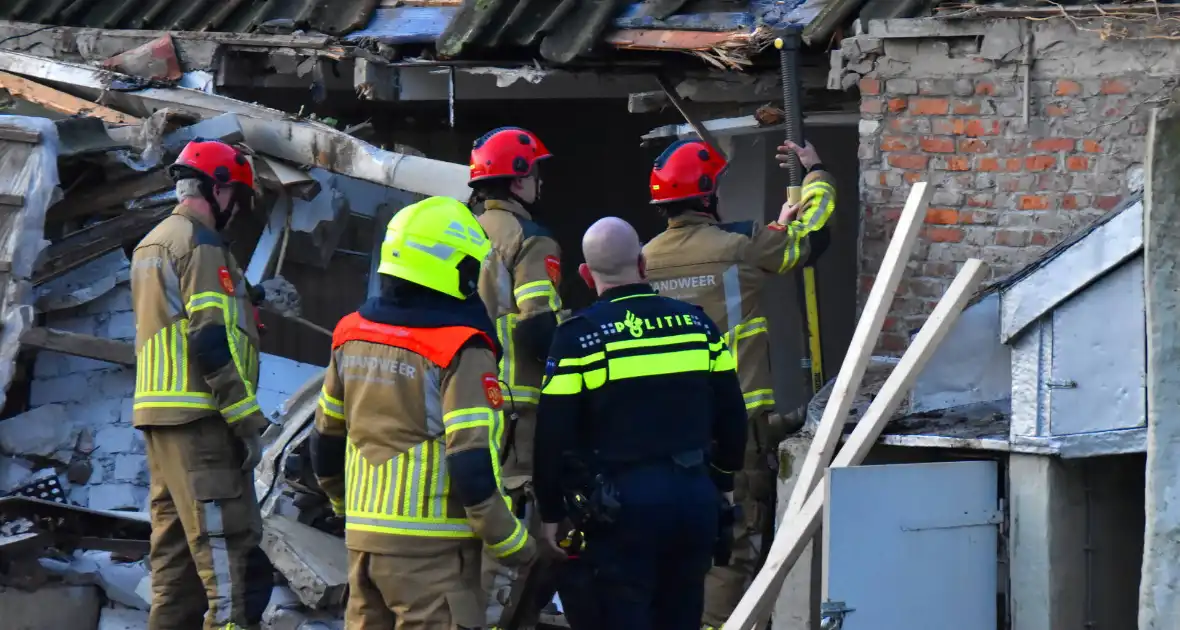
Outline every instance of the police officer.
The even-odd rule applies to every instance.
[[[809,237],[824,227],[835,206],[835,190],[813,146],[798,147],[792,143],[779,148],[781,162],[788,151],[795,151],[807,172],[799,204],[784,204],[777,220],[763,226],[754,222],[722,223],[718,214],[716,184],[728,164],[712,148],[697,139],[674,143],[657,159],[650,177],[651,199],[668,219],[668,228],[644,247],[649,281],[659,293],[700,306],[725,334],[735,356],[750,424],[744,465],[736,480],[736,495],[744,520],[735,528],[733,561],[729,566],[714,568],[707,581],[704,628],[719,628],[735,608],[760,566],[763,534],[774,530],[775,474],[770,462],[775,461],[777,444],[785,437],[782,417],[776,414],[770,370],[767,322],[761,301],[763,288],[770,276],[787,273],[809,258]]]
[[[139,243],[132,256],[131,284],[136,325],[137,378],[133,406],[133,425],[143,431],[151,479],[151,562],[153,592],[149,623],[151,630],[245,628],[259,623],[273,587],[273,570],[260,548],[261,519],[253,485],[253,470],[260,458],[259,434],[266,425],[256,398],[259,363],[259,339],[248,291],[240,269],[219,234],[235,214],[252,206],[255,173],[245,154],[225,143],[198,139],[188,144],[170,168],[180,205]]]
[[[535,413],[546,356],[562,305],[558,291],[561,276],[560,249],[552,234],[534,220],[542,185],[537,165],[552,155],[533,132],[514,127],[503,127],[487,133],[474,143],[470,163],[470,184],[474,191],[474,209],[492,242],[492,252],[480,275],[479,292],[493,319],[503,351],[499,375],[505,391],[503,449],[503,482],[514,509],[535,534],[539,525],[531,499],[532,460]],[[486,565],[483,578],[488,595],[488,625],[496,627],[515,615],[524,627],[535,625],[539,611],[532,607],[517,614],[528,572],[492,561]]]
[[[741,465],[746,433],[746,415],[732,357],[718,329],[698,307],[657,295],[644,280],[645,263],[637,233],[623,220],[608,216],[590,227],[582,242],[586,261],[578,271],[600,300],[559,326],[547,365],[538,414],[535,481],[545,543],[554,547],[563,520],[571,516],[587,534],[583,557],[593,568],[593,582],[606,628],[692,630],[700,624],[704,578],[713,562],[721,511],[720,492],[732,501],[733,472]]]
[[[537,548],[523,525],[510,511],[501,490],[498,434],[503,396],[495,373],[499,348],[485,308],[477,294],[479,270],[492,245],[468,208],[451,198],[432,197],[399,211],[388,224],[378,271],[382,276],[382,293],[339,322],[333,334],[333,348],[310,440],[311,457],[316,477],[338,513],[345,518],[345,538],[350,560],[350,593],[345,623],[354,630],[427,630],[483,627],[485,613],[479,572],[481,547],[506,566],[530,563]]]

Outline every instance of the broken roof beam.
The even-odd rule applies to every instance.
[[[34,272],[32,280],[34,285],[38,285],[80,266],[108,252],[123,246],[125,242],[140,238],[173,211],[175,205],[166,201],[162,205],[129,211],[117,217],[76,232],[50,245],[44,250],[45,260]]]
[[[761,125],[754,114],[738,117],[706,120],[702,123],[705,128],[716,136],[745,135],[785,129],[784,124],[768,125]],[[858,124],[861,115],[854,112],[818,112],[805,114],[804,125],[811,127],[822,127]],[[691,125],[683,123],[666,125],[653,129],[641,137],[645,140],[653,140],[663,138],[683,138],[693,136],[695,132]]]
[[[112,125],[120,125],[140,123],[140,119],[108,107],[76,97],[52,88],[6,72],[0,72],[0,88],[5,89],[15,97],[41,106],[56,112],[72,115],[79,115],[96,117]]]
[[[53,351],[69,355],[94,359],[131,367],[136,365],[135,349],[131,343],[43,327],[37,327],[25,331],[20,338],[22,346]]]
[[[255,151],[292,162],[321,167],[329,171],[386,186],[428,196],[447,196],[466,202],[472,191],[468,185],[469,169],[467,165],[386,151],[343,133],[320,126],[314,126],[292,121],[267,121],[243,117],[240,120],[246,138],[244,142]]]

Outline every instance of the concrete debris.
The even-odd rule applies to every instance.
[[[38,561],[42,567],[68,584],[81,585],[94,585],[100,587],[109,599],[126,607],[145,611],[150,608],[150,574],[145,560],[127,563],[115,561],[109,551],[77,551],[67,560],[51,558],[42,558]]]
[[[112,57],[102,63],[102,67],[119,72],[150,79],[165,81],[175,81],[183,77],[176,50],[170,35],[165,34],[164,36]]]
[[[31,531],[34,527],[33,522],[27,519],[19,518],[3,523],[0,527],[0,536],[7,537],[22,535]]]
[[[287,580],[289,586],[303,604],[312,609],[338,608],[344,603],[348,584],[348,555],[342,540],[326,533],[282,516],[273,515],[264,519],[264,532],[261,546],[274,566]]]
[[[52,585],[30,592],[12,588],[0,587],[0,609],[3,613],[3,625],[6,630],[86,629],[98,627],[100,610],[100,591],[94,586],[76,586]]]
[[[339,615],[324,612],[310,611],[303,608],[298,597],[291,589],[284,587],[276,587],[273,591],[268,607],[263,616],[261,626],[263,630],[342,630],[344,626],[343,618]]]
[[[260,283],[260,287],[265,291],[265,302],[269,309],[285,317],[298,317],[302,315],[300,294],[294,285],[289,281],[281,276],[276,276]]]
[[[32,475],[33,469],[32,465],[23,459],[12,457],[0,457],[0,495],[7,494],[24,483]]]
[[[53,460],[63,464],[70,462],[79,434],[64,406],[56,403],[39,407],[5,420],[0,420],[0,451],[9,455],[34,456]]]
[[[80,306],[106,294],[120,284],[129,281],[130,262],[123,250],[115,250],[96,259],[86,265],[68,272],[37,287],[35,306],[41,313]]]
[[[118,607],[102,608],[98,622],[97,630],[146,630],[148,626],[148,615],[147,611]]]

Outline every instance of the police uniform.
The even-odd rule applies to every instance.
[[[198,628],[204,619],[204,628],[242,628],[259,623],[273,587],[273,570],[259,546],[262,528],[251,470],[242,471],[243,453],[237,434],[260,431],[266,424],[256,398],[259,364],[259,337],[242,273],[218,233],[206,226],[183,204],[138,243],[131,260],[131,284],[135,317],[137,366],[132,425],[143,430],[151,478],[150,505],[153,530],[151,556],[153,596],[149,625],[153,630]]]
[[[538,414],[535,481],[539,510],[545,523],[559,523],[570,515],[567,505],[572,461],[587,467],[586,479],[601,475],[621,504],[610,525],[599,521],[588,526],[584,559],[594,568],[594,583],[606,627],[639,630],[656,627],[679,629],[697,628],[701,618],[703,584],[718,536],[719,492],[732,490],[733,472],[741,465],[746,434],[746,415],[731,353],[717,328],[698,307],[657,295],[647,284],[633,284],[606,290],[596,303],[559,326],[548,363]]]
[[[535,554],[535,542],[510,510],[501,489],[498,434],[502,396],[496,373],[497,343],[486,310],[475,293],[477,270],[471,271],[469,295],[447,294],[433,287],[459,287],[454,279],[446,280],[457,249],[482,260],[490,246],[471,213],[454,199],[431,198],[400,211],[390,223],[379,272],[407,281],[371,300],[338,323],[311,439],[312,461],[316,477],[338,513],[345,517],[345,541],[350,557],[350,596],[345,620],[349,630],[475,628],[484,626],[485,603],[480,581],[481,549],[508,566],[529,562]],[[439,263],[435,255],[450,250],[451,263]],[[434,273],[425,264],[441,265]]]
[[[503,447],[503,484],[516,514],[527,522],[530,532],[537,533],[540,523],[532,506],[532,458],[536,411],[545,360],[562,305],[558,290],[561,276],[560,249],[553,235],[539,224],[519,202],[509,199],[486,199],[480,203],[478,220],[492,241],[493,249],[480,274],[479,293],[492,318],[503,353],[499,363],[499,377],[504,389],[504,420],[499,438]],[[477,141],[471,157],[472,182],[499,177],[525,177],[537,161],[551,156],[535,135],[519,128],[502,128],[490,132]],[[493,560],[486,563],[482,578],[488,597],[487,624],[495,628],[517,613],[529,569],[506,566]],[[522,627],[530,627],[538,621],[539,610],[523,610]]]
[[[770,465],[778,443],[784,436],[775,432],[772,421],[775,403],[771,376],[767,322],[761,301],[762,291],[769,276],[790,272],[809,257],[809,236],[824,227],[835,206],[835,191],[826,172],[815,169],[805,177],[803,191],[804,207],[798,218],[785,225],[773,222],[766,226],[752,222],[721,223],[711,214],[688,212],[669,219],[668,228],[643,247],[649,281],[660,294],[699,305],[724,333],[734,352],[750,423],[749,440],[744,464],[736,482],[736,496],[746,522],[736,528],[733,561],[730,566],[714,568],[707,583],[705,624],[719,628],[735,607],[757,571],[762,554],[762,533],[773,530],[776,475]]]

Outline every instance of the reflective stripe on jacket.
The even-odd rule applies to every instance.
[[[230,424],[250,418],[264,424],[256,397],[259,368],[259,339],[245,280],[238,265],[218,234],[200,222],[183,204],[139,242],[131,261],[131,284],[137,331],[136,340],[137,369],[133,411],[134,426],[175,425],[218,413]]]
[[[775,404],[771,375],[767,321],[762,303],[762,293],[766,280],[773,274],[785,274],[806,260],[809,254],[808,236],[825,226],[835,207],[835,191],[826,172],[816,170],[805,178],[802,199],[804,206],[797,219],[783,226],[775,222],[765,225],[753,222],[719,223],[714,217],[699,213],[688,213],[669,219],[667,230],[653,238],[644,248],[648,279],[658,293],[700,306],[725,334],[736,359],[747,410],[751,417],[773,409]]]
[[[499,487],[499,444],[492,437],[498,433],[500,395],[491,340],[477,329],[460,326],[437,328],[411,328],[371,322],[355,312],[338,323],[314,425],[321,434],[347,440],[342,474],[319,478],[322,487],[345,517],[348,548],[373,553],[419,553],[433,549],[430,541],[481,538],[493,555],[503,557],[520,551],[528,539],[524,526],[513,516]],[[496,492],[476,506],[465,506],[454,485],[462,482],[448,464],[448,458],[469,451],[481,452],[494,476]],[[487,344],[468,342],[483,336]]]
[[[535,405],[538,400],[544,367],[542,362],[522,352],[516,330],[518,321],[543,313],[558,313],[562,308],[558,287],[560,283],[560,250],[554,237],[544,228],[531,220],[530,215],[516,202],[487,200],[479,220],[494,245],[492,252],[482,269],[479,281],[479,293],[496,325],[503,352],[500,363],[500,378],[506,386],[505,398],[518,405]]]

